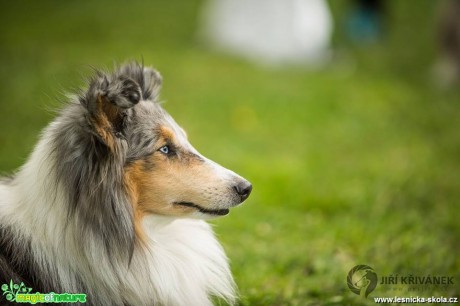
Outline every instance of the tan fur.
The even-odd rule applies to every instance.
[[[142,170],[143,166],[142,161],[137,161],[128,167],[125,173],[124,177],[125,187],[129,196],[133,207],[134,221],[134,227],[136,236],[142,244],[147,242],[147,237],[142,227],[142,220],[145,213],[139,206],[139,188],[138,183],[140,179],[144,174]]]
[[[209,168],[196,156],[192,154],[184,152],[179,152],[179,157],[170,158],[158,151],[156,151],[146,159],[136,161],[127,167],[125,177],[126,184],[129,191],[134,202],[136,224],[140,221],[144,215],[152,213],[163,215],[167,215],[184,216],[195,211],[195,208],[172,204],[176,201],[186,201],[200,203],[205,209],[208,201],[204,198],[201,186],[208,186],[215,183],[215,179]],[[166,143],[175,143],[175,136],[172,130],[166,127],[160,127],[160,137],[156,146],[160,147]],[[150,168],[149,165],[155,165]]]
[[[109,102],[102,98],[104,97],[99,96],[97,100],[97,113],[93,118],[93,122],[98,133],[105,142],[108,147],[112,150],[116,149],[115,148],[113,134],[113,126],[115,122],[119,119],[119,111],[116,106],[113,105]]]
[[[169,128],[165,126],[161,126],[159,129],[160,139],[160,141],[163,140],[163,142],[169,142],[167,141],[174,143],[176,138],[174,132]]]

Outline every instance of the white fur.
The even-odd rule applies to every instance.
[[[58,123],[52,123],[45,132],[30,158],[17,174],[12,184],[0,184],[0,224],[10,225],[15,229],[17,240],[30,239],[37,267],[44,278],[51,278],[62,287],[64,292],[77,293],[79,289],[76,274],[92,291],[88,293],[88,303],[94,302],[98,305],[123,305],[124,300],[133,305],[194,305],[201,306],[212,305],[209,294],[222,297],[232,304],[235,298],[235,287],[223,249],[214,236],[211,227],[205,222],[201,220],[151,216],[144,219],[143,225],[148,237],[147,245],[137,244],[130,265],[115,255],[110,259],[91,237],[79,237],[72,221],[67,220],[67,211],[66,198],[60,185],[56,186],[53,170],[54,159],[49,142],[54,129],[58,127]]]

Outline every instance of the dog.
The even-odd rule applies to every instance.
[[[130,62],[120,66],[110,73],[96,70],[86,89],[68,97],[68,101],[54,120],[44,130],[31,156],[15,175],[0,180],[0,284],[23,283],[38,292],[69,293],[83,293],[87,295],[86,305],[212,305],[215,298],[222,299],[232,305],[236,299],[236,288],[224,250],[215,237],[209,224],[204,220],[228,214],[229,209],[242,203],[251,194],[252,186],[247,180],[201,155],[188,141],[186,133],[161,106],[157,100],[163,79],[157,71],[136,62]]]

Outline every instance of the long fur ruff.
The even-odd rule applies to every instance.
[[[59,115],[43,132],[30,158],[15,175],[0,181],[0,284],[10,282],[23,282],[37,292],[45,293],[49,292],[86,293],[89,305],[212,305],[213,296],[222,298],[231,304],[235,302],[235,287],[225,253],[206,222],[195,218],[152,213],[137,217],[134,192],[127,187],[126,170],[138,161],[145,161],[148,154],[159,154],[152,148],[159,135],[150,136],[146,134],[146,126],[163,122],[175,130],[177,126],[170,116],[155,102],[162,80],[156,71],[131,63],[120,68],[113,74],[98,73],[89,83],[87,90],[71,98]],[[110,121],[107,127],[97,113],[102,111]],[[146,163],[142,169],[155,169],[156,163]],[[182,210],[193,210],[188,203],[182,203]],[[117,107],[114,117],[106,107]],[[111,103],[99,107],[103,98]],[[215,213],[224,214],[220,208]],[[209,211],[201,208],[203,214]]]

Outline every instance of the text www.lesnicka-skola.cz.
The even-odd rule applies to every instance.
[[[458,303],[458,298],[456,297],[433,297],[435,296],[429,297],[421,297],[418,296],[414,297],[374,297],[374,302],[377,303],[422,303],[420,304],[427,303],[435,304],[440,303]]]

